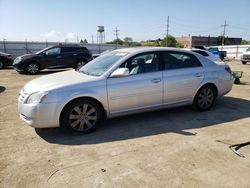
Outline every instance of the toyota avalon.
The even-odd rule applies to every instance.
[[[115,50],[107,53],[91,61],[80,69],[57,73],[41,77],[31,81],[24,86],[20,93],[18,101],[18,109],[21,118],[31,126],[37,128],[60,127],[69,132],[78,132],[87,133],[93,131],[101,124],[104,119],[124,115],[142,112],[152,110],[185,105],[190,105],[197,111],[207,111],[212,107],[216,99],[228,93],[232,88],[233,80],[230,67],[223,62],[214,62],[197,53],[190,51],[173,48],[157,47],[149,48],[132,48]]]

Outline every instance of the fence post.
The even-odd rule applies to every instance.
[[[25,41],[26,51],[27,55],[28,53],[28,49],[27,38]]]
[[[236,57],[238,57],[238,52],[239,46],[237,44],[236,49]]]
[[[5,39],[3,39],[3,45],[5,54],[6,52],[6,50]]]

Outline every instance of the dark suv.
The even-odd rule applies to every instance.
[[[48,68],[48,69],[69,68],[73,68],[77,69],[79,68],[91,60],[92,60],[92,55],[88,49],[79,45],[67,45],[63,44],[65,45],[58,45],[50,47],[47,48],[37,52],[34,54],[28,54],[21,56],[17,57],[14,61],[13,66],[14,67],[16,71],[31,74],[35,74],[39,72],[40,70]]]

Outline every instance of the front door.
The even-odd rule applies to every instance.
[[[61,58],[62,60],[61,52],[61,48],[57,47],[53,48],[51,48],[47,50],[42,53],[42,56],[40,56],[39,63],[40,63],[42,67],[47,68],[57,68],[61,67]]]
[[[162,76],[162,72],[160,68],[159,53],[145,53],[137,55],[131,58],[120,66],[121,67],[128,68],[130,72],[129,76],[117,78],[108,78],[107,81],[108,98],[109,104],[110,113],[112,114],[129,111],[136,110],[153,107],[161,106],[163,101],[163,91]]]

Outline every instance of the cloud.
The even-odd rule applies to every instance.
[[[70,41],[75,41],[77,39],[77,35],[75,33],[71,32],[70,32],[66,34],[66,39]]]
[[[44,37],[49,39],[59,37],[60,35],[60,33],[54,30],[51,30],[51,31],[44,35]]]

